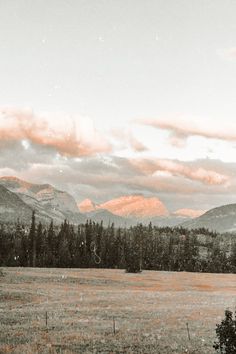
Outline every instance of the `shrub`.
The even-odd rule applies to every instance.
[[[221,322],[221,323],[216,325],[216,330],[217,340],[214,344],[213,346],[215,350],[219,353],[230,354],[235,354],[236,352],[236,312],[233,319],[233,314],[231,311],[227,310],[225,312],[225,317]]]

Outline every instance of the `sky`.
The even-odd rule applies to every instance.
[[[16,176],[35,183],[49,183],[72,194],[78,202],[90,197],[95,203],[103,203],[110,199],[126,195],[140,195],[159,198],[171,212],[183,208],[206,210],[216,206],[236,202],[236,24],[235,20],[236,4],[234,0],[49,0],[0,0],[0,176]]]

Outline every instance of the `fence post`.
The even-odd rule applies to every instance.
[[[191,340],[190,335],[188,323],[186,323],[188,336],[189,342]]]
[[[115,320],[114,315],[113,317],[113,332],[114,336],[116,333]]]

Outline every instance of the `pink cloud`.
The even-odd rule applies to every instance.
[[[61,155],[74,157],[89,156],[99,153],[107,152],[111,151],[111,146],[101,134],[91,125],[91,121],[84,119],[82,123],[78,117],[75,119],[69,119],[60,115],[59,120],[54,119],[53,115],[46,115],[42,116],[36,115],[30,110],[0,109],[0,138],[2,142],[17,141],[27,140],[32,143],[55,149]]]
[[[162,171],[169,173],[173,176],[174,175],[181,176],[191,180],[198,181],[204,184],[209,185],[223,185],[229,182],[229,176],[215,172],[215,171],[199,167],[192,167],[186,164],[173,161],[169,160],[161,160],[133,159],[129,161],[133,164],[133,165],[146,174],[154,174],[158,175],[159,172]]]
[[[134,151],[138,152],[142,152],[147,150],[147,148],[143,143],[138,140],[132,135],[130,135],[129,140],[129,142]]]
[[[170,140],[171,144],[176,146],[183,147],[185,139],[191,136],[199,136],[211,139],[216,139],[230,141],[236,141],[236,131],[235,127],[231,126],[226,126],[226,123],[222,128],[222,121],[220,125],[215,123],[208,123],[202,120],[199,120],[195,122],[189,119],[189,121],[179,118],[177,119],[143,119],[138,121],[138,123],[153,127],[159,129],[166,130],[170,132]]]
[[[128,147],[130,147],[136,152],[140,152],[147,151],[148,149],[143,143],[136,138],[131,130],[123,129],[115,128],[117,129],[112,129],[111,132],[110,132],[113,137],[121,143],[121,144],[120,148],[124,149]]]
[[[223,51],[223,56],[228,59],[236,59],[236,47],[232,47],[230,48],[229,48]]]

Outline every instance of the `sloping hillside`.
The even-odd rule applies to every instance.
[[[17,221],[17,217],[18,218],[24,222],[28,222],[31,220],[32,212],[32,208],[21,200],[21,198],[14,193],[5,188],[4,186],[0,185],[0,221],[3,222],[13,222]]]
[[[43,215],[45,219],[49,220],[53,219],[55,223],[61,223],[65,218],[72,222],[79,223],[83,222],[86,220],[85,216],[79,213],[76,203],[74,199],[69,193],[59,190],[48,184],[35,184],[24,181],[15,177],[2,177],[0,180],[0,185],[3,186],[15,194],[32,209],[39,213]]]
[[[212,209],[211,209],[199,217],[186,222],[181,225],[185,227],[191,229],[204,227],[210,230],[221,232],[229,232],[236,231],[236,204],[230,204],[222,206]]]

